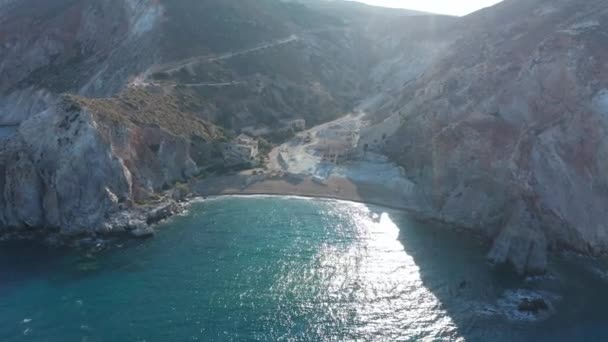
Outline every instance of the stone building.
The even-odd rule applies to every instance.
[[[244,134],[241,134],[230,142],[226,143],[221,147],[225,165],[230,167],[233,166],[237,166],[241,165],[253,167],[258,165],[258,158],[259,154],[258,147],[258,141]]]

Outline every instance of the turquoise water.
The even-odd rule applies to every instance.
[[[53,250],[30,244],[0,245],[0,341],[420,341],[470,340],[475,341],[538,341],[605,340],[608,335],[608,302],[605,266],[597,262],[571,257],[552,265],[549,275],[541,278],[519,279],[509,276],[507,272],[492,269],[484,260],[485,247],[465,235],[416,222],[403,213],[372,206],[345,202],[288,198],[237,198],[233,197],[194,203],[188,214],[173,219],[162,226],[156,238],[144,241],[114,242],[99,252]],[[542,296],[550,303],[551,311],[538,316],[522,314],[516,308],[516,298]]]

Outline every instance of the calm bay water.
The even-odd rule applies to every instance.
[[[236,198],[232,197],[194,203],[188,214],[168,221],[153,240],[114,243],[106,250],[97,253],[49,250],[43,247],[25,244],[0,245],[0,341],[419,341],[467,340],[476,341],[576,341],[608,340],[608,304],[606,267],[598,262],[571,257],[553,264],[547,277],[520,280],[485,263],[483,246],[468,236],[413,221],[405,213],[347,202],[271,197]],[[517,311],[518,297],[545,297],[552,309],[539,317]]]

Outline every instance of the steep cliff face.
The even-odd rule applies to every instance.
[[[605,157],[607,153],[606,91],[608,68],[605,59],[607,53],[608,9],[604,1],[525,1],[511,0],[464,18],[458,25],[459,37],[442,52],[443,57],[431,66],[413,83],[402,88],[401,97],[394,102],[402,116],[402,125],[385,146],[385,152],[401,164],[418,186],[421,201],[438,216],[481,231],[496,240],[489,256],[497,262],[511,262],[521,273],[540,271],[546,266],[546,249],[566,247],[587,253],[604,253],[608,251],[608,232],[605,209],[608,199]]]
[[[155,118],[149,114],[140,121],[132,114],[121,111],[122,103],[102,103],[109,100],[95,100],[73,97],[64,97],[55,105],[22,123],[17,133],[3,142],[0,157],[2,168],[0,180],[0,225],[6,229],[13,231],[41,228],[56,230],[65,235],[100,232],[122,227],[108,227],[106,223],[113,215],[147,201],[154,194],[178,181],[184,181],[197,173],[199,168],[190,155],[193,136],[202,140],[215,138],[210,127],[185,113],[179,116],[179,121],[169,125],[169,119],[164,118],[166,125],[162,128],[154,123]]]
[[[120,203],[131,197],[131,177],[123,163],[111,153],[111,146],[103,142],[95,121],[90,114],[74,109],[60,107],[51,108],[23,123],[18,133],[7,141],[3,149],[2,163],[4,167],[1,209],[3,227],[15,229],[37,228],[45,226],[66,231],[77,231],[91,228],[100,223],[106,213],[117,210]]]
[[[128,224],[125,220],[114,220],[116,228],[108,224],[113,216],[150,200],[159,191],[196,173],[198,168],[190,157],[190,144],[196,136],[212,139],[200,121],[192,122],[186,113],[179,118],[160,112],[164,110],[175,116],[176,109],[167,110],[168,102],[139,96],[138,100],[148,105],[134,104],[129,96],[94,100],[90,97],[116,96],[124,90],[129,79],[144,71],[159,58],[160,27],[164,9],[158,1],[123,0],[80,1],[70,0],[51,1],[23,0],[3,3],[0,21],[0,122],[4,129],[0,161],[1,169],[0,224],[3,230],[14,232],[42,229],[66,235],[105,233]],[[125,115],[129,108],[134,112],[137,105],[150,111],[136,121],[136,113]],[[175,128],[191,125],[191,132],[177,132]],[[64,97],[65,92],[82,95],[78,97]],[[150,110],[153,104],[158,110]]]

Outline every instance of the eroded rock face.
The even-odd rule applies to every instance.
[[[495,241],[489,256],[494,261],[511,263],[521,273],[544,271],[547,249],[564,247],[587,253],[608,253],[608,235],[607,218],[608,192],[605,156],[608,152],[608,126],[606,120],[606,88],[608,69],[605,59],[608,53],[608,12],[604,1],[522,1],[512,0],[464,18],[460,38],[443,52],[444,56],[413,83],[403,88],[402,97],[396,102],[402,114],[402,128],[391,137],[384,150],[403,166],[418,186],[421,200],[437,216],[483,232]]]
[[[509,263],[513,265],[518,273],[522,274],[526,273],[531,274],[543,273],[547,265],[547,240],[540,223],[534,213],[528,211],[529,207],[522,201],[516,204],[512,204],[512,212],[507,214],[508,220],[494,241],[488,256],[490,260],[496,263]]]
[[[33,228],[59,229],[62,234],[69,235],[94,232],[106,222],[111,215],[133,206],[134,201],[146,200],[146,194],[158,192],[163,186],[189,177],[197,168],[188,154],[188,141],[155,128],[140,128],[131,123],[125,122],[121,125],[104,122],[84,108],[79,107],[68,101],[64,101],[22,123],[17,134],[5,142],[0,157],[0,168],[3,172],[0,176],[0,219],[3,227],[14,230]],[[159,151],[144,151],[151,145],[160,145]],[[165,153],[176,152],[169,158]]]
[[[110,151],[110,146],[104,143],[99,134],[91,117],[81,112],[64,111],[59,107],[54,107],[28,120],[22,124],[17,135],[10,140],[4,152],[5,157],[2,163],[7,166],[4,176],[5,194],[3,211],[7,217],[24,209],[30,211],[25,216],[19,215],[7,223],[8,227],[15,228],[28,227],[37,228],[45,226],[59,228],[65,233],[78,232],[99,224],[103,219],[107,212],[118,209],[118,203],[130,197],[129,175],[125,171],[120,162]],[[17,200],[13,194],[17,185],[21,188],[15,191],[20,194],[21,200]]]
[[[144,202],[152,195],[171,186],[177,181],[184,181],[199,173],[199,167],[192,159],[190,154],[191,144],[189,140],[183,137],[176,136],[157,127],[140,126],[124,121],[123,122],[104,124],[103,130],[104,138],[112,145],[112,151],[120,160],[121,164],[129,173],[132,181],[133,199],[137,202]]]

